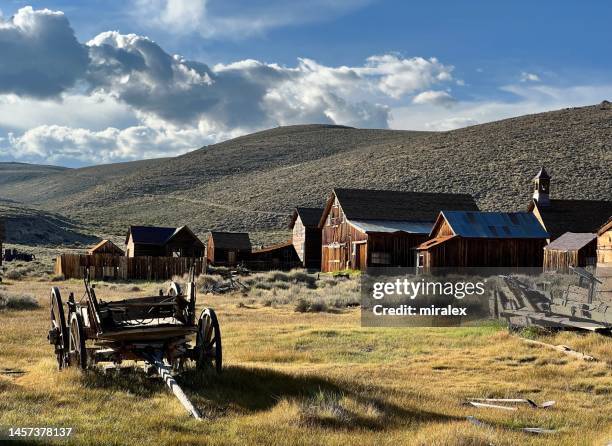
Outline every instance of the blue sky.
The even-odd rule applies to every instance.
[[[612,2],[544,1],[533,2],[454,1],[422,2],[359,0],[312,0],[308,2],[183,0],[65,1],[0,1],[0,136],[0,159],[74,166],[178,154],[198,147],[260,129],[298,123],[325,122],[357,126],[441,131],[518,115],[566,107],[593,104],[612,97],[612,62],[608,56],[612,42]]]

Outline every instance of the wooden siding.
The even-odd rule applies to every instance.
[[[612,267],[612,227],[606,231],[598,235],[597,242],[597,264],[608,267]]]
[[[322,231],[318,228],[308,228],[304,226],[301,219],[298,214],[293,227],[292,243],[303,267],[313,269],[320,269],[321,265],[321,257]]]
[[[300,216],[298,215],[294,223],[292,234],[292,243],[299,258],[303,265],[306,263],[306,229],[302,222]]]
[[[353,244],[367,241],[368,235],[360,231],[348,223],[336,198],[334,203],[331,207],[322,230],[321,270],[324,272],[330,272],[353,268],[351,259],[353,252]]]
[[[55,259],[55,274],[62,275],[67,279],[83,279],[87,267],[89,270],[91,279],[98,280],[138,280],[161,281],[168,280],[176,275],[181,276],[189,271],[192,265],[196,268],[196,275],[203,273],[206,269],[205,259],[199,258],[177,257],[130,257],[101,254],[91,255],[69,254],[62,254]]]
[[[286,243],[277,245],[253,251],[243,263],[248,268],[252,270],[264,271],[269,270],[288,270],[302,266],[302,264],[291,241]]]
[[[546,239],[506,239],[484,238],[463,238],[457,236],[423,250],[419,251],[423,258],[423,265],[426,269],[437,267],[542,267]]]
[[[5,222],[3,218],[0,218],[0,266],[2,265],[3,257],[3,243],[5,239]]]
[[[350,224],[346,219],[340,206],[336,200],[327,217],[322,232],[321,271],[330,272],[348,269],[355,269],[364,270],[368,267],[397,266],[406,267],[415,266],[416,256],[415,248],[428,237],[424,234],[410,234],[402,232],[388,233],[364,233]]]

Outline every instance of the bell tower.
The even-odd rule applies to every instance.
[[[544,168],[542,167],[533,180],[534,185],[533,198],[539,206],[550,206],[550,184],[551,178]]]

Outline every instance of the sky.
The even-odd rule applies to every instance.
[[[445,131],[525,114],[598,103],[612,97],[612,27],[612,1],[548,1],[464,1],[318,0],[302,1],[226,0],[20,1],[0,0],[0,160],[62,165],[71,167],[175,155],[250,132],[282,125],[324,123],[370,128]]]

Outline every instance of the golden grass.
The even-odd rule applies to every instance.
[[[67,298],[69,288],[80,298],[82,287],[77,281],[50,283],[23,281],[3,284],[9,292],[34,294],[41,303],[41,309],[0,312],[0,369],[24,369],[25,375],[0,376],[0,426],[71,426],[76,431],[69,443],[109,445],[116,444],[144,445],[159,444],[379,445],[384,444],[432,445],[605,444],[612,439],[612,338],[563,332],[542,339],[548,342],[566,344],[601,360],[595,363],[587,363],[548,349],[527,345],[498,325],[464,328],[360,328],[359,309],[345,309],[335,313],[296,313],[293,304],[265,306],[263,300],[237,295],[200,296],[200,303],[213,307],[219,315],[223,337],[225,368],[223,375],[201,375],[189,370],[181,379],[182,386],[208,419],[200,423],[188,417],[179,402],[155,379],[146,378],[140,371],[129,371],[113,376],[94,371],[82,374],[74,370],[56,371],[55,359],[45,337],[48,324],[48,292],[51,285],[59,285]],[[543,411],[524,407],[515,412],[471,408],[461,404],[469,397],[527,397],[538,401],[557,400],[555,407]],[[156,294],[161,284],[138,283],[139,291],[130,291],[134,284],[98,285],[100,298]],[[558,434],[535,436],[515,430],[525,426],[557,429]],[[469,414],[496,427],[491,429],[474,426],[465,419]]]

